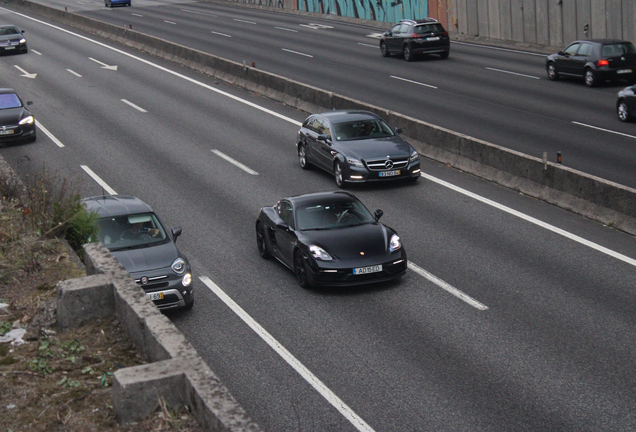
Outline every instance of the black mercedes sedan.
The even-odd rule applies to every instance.
[[[27,110],[26,106],[33,103],[27,100],[26,105],[15,91],[9,88],[0,88],[0,142],[5,141],[24,139],[27,140],[35,141],[36,137],[36,126],[34,116]]]
[[[627,87],[619,92],[616,107],[619,120],[623,122],[629,122],[636,118],[636,85]]]
[[[400,136],[401,128],[392,129],[381,117],[371,112],[358,110],[336,110],[311,115],[304,121],[297,135],[297,153],[301,168],[306,169],[316,166],[334,175],[336,184],[340,188],[346,187],[347,183],[357,183],[401,179],[416,181],[420,176],[420,161],[418,152]]]
[[[28,51],[26,38],[24,36],[24,30],[20,30],[13,25],[0,25],[0,53],[27,53]]]
[[[636,48],[631,42],[617,39],[586,39],[573,42],[561,51],[557,53],[549,55],[546,60],[547,75],[550,80],[557,80],[562,77],[579,77],[584,79],[585,84],[589,87],[594,87],[603,81],[616,80],[622,79],[632,81],[636,80]]]
[[[138,198],[130,196],[112,195],[87,197],[82,200],[88,211],[97,213],[97,224],[99,228],[99,240],[109,249],[112,254],[131,275],[137,284],[144,290],[146,295],[160,309],[184,308],[189,309],[193,307],[194,297],[191,268],[188,259],[180,252],[175,243],[177,238],[183,232],[179,226],[172,227],[170,234],[150,206]]]
[[[281,199],[275,206],[261,208],[256,223],[256,237],[259,254],[264,258],[274,257],[294,272],[299,285],[304,288],[316,286],[344,286],[366,284],[387,281],[402,276],[407,270],[407,257],[399,235],[392,229],[378,221],[384,212],[378,209],[373,214],[353,195],[344,191],[305,194]]]

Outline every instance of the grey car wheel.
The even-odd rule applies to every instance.
[[[547,66],[547,74],[549,79],[552,80],[557,80],[559,79],[559,75],[556,69],[556,68],[555,64],[551,62]]]
[[[343,168],[341,162],[336,162],[334,166],[334,174],[336,185],[340,188],[345,188],[345,183],[344,179]]]
[[[381,41],[380,45],[381,55],[384,57],[389,57],[390,55],[390,53],[385,43]]]
[[[298,153],[299,163],[302,169],[307,170],[311,167],[307,159],[306,144],[302,143],[299,143],[298,149]]]
[[[619,120],[623,122],[629,122],[630,120],[630,115],[629,110],[626,103],[624,101],[620,101],[617,105],[617,112]]]
[[[311,286],[308,278],[306,264],[303,256],[301,251],[296,251],[294,255],[294,270],[297,280],[298,284],[303,288],[308,288]]]
[[[596,75],[593,70],[589,69],[586,69],[584,74],[585,84],[589,87],[594,87],[598,84],[597,83]]]
[[[413,60],[413,54],[409,45],[408,44],[404,46],[403,50],[403,54],[406,61],[410,61],[409,62]]]

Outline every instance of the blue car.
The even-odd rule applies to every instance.
[[[131,6],[131,0],[105,0],[105,7],[122,6]]]

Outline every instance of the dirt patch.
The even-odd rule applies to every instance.
[[[96,431],[173,431],[192,432],[202,430],[188,411],[175,412],[159,400],[157,412],[142,421],[121,426],[116,421],[110,388],[113,374],[117,369],[144,363],[119,322],[113,317],[94,320],[84,326],[62,333],[57,332],[55,319],[56,299],[55,288],[58,281],[85,276],[84,269],[66,243],[57,239],[44,238],[24,231],[23,218],[28,217],[19,207],[5,201],[0,204],[0,338],[25,331],[20,340],[0,342],[0,427],[3,431]]]

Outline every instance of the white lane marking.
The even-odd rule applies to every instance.
[[[219,89],[167,68],[119,49],[70,31],[51,24],[47,22],[33,18],[27,15],[0,7],[0,10],[15,14],[22,17],[65,33],[107,49],[157,69],[186,81],[222,95],[235,101],[246,105],[288,122],[296,126],[299,126],[303,123],[283,115],[272,110],[268,109]]]
[[[595,243],[561,229],[530,216],[481,196],[442,180],[421,172],[422,177],[426,178],[434,182],[479,201],[522,219],[574,241],[602,253],[636,267],[636,260]]]
[[[134,13],[132,13],[133,16],[142,17],[145,15]]]
[[[30,52],[34,53],[41,56],[43,54],[38,51],[33,49],[32,49],[30,49]]]
[[[318,378],[310,371],[259,324],[210,279],[204,276],[198,278],[261,338],[284,360],[322,396],[348,420],[358,431],[365,432],[373,432],[373,429],[349,407]]]
[[[182,11],[194,14],[210,16],[211,17],[218,17],[218,15],[214,15],[214,14],[200,12],[186,9],[181,9]]]
[[[282,50],[290,53],[297,54],[299,55],[308,57],[313,58],[313,56],[308,54],[303,53],[291,50],[283,48]]]
[[[376,38],[378,39],[382,37],[383,35],[383,33],[373,33],[365,36],[372,38]]]
[[[423,86],[428,87],[435,89],[439,88],[438,87],[431,85],[415,81],[409,79],[403,78],[396,76],[389,76],[392,78],[415,84]]]
[[[610,133],[634,139],[636,139],[636,136],[623,133],[598,127],[578,122],[574,121],[572,121],[572,123],[578,125]]]
[[[291,29],[280,27],[274,27],[277,29],[286,31],[291,32],[298,32],[297,30]]]
[[[35,120],[36,125],[38,129],[39,129],[53,141],[57,146],[61,148],[65,147],[63,143],[60,141],[50,132],[37,120]]]
[[[210,151],[234,165],[252,175],[260,175],[255,171],[243,164],[230,157],[218,150],[215,149]]]
[[[452,41],[453,44],[465,45],[470,46],[481,48],[488,49],[503,51],[518,53],[542,57],[546,57],[546,54],[542,54],[538,53],[524,51],[512,49],[496,47],[477,44],[462,42],[456,41]]]
[[[211,33],[222,36],[226,37],[231,38],[231,35],[226,34],[213,31],[211,31]]]
[[[488,67],[485,68],[485,69],[498,72],[525,77],[539,80],[542,79],[539,77],[523,74],[510,71],[504,70]]]
[[[250,24],[254,25],[258,24],[256,22],[248,21],[240,19],[234,19],[234,21]]]
[[[37,73],[31,74],[24,70],[24,69],[17,65],[14,65],[14,67],[24,74],[21,76],[33,79],[37,76]]]
[[[427,271],[418,266],[410,261],[409,260],[408,265],[409,268],[446,291],[467,303],[472,306],[480,310],[486,310],[489,308],[487,306],[481,303],[439,278]]]
[[[144,109],[125,99],[120,99],[121,101],[135,109],[143,113],[147,113],[148,112]]]
[[[174,22],[165,20],[163,22],[173,25],[175,25],[178,23]]]
[[[91,177],[110,195],[117,195],[116,191],[108,186],[103,180],[92,171],[89,167],[85,165],[81,165],[81,168]]]
[[[81,77],[83,76],[78,73],[70,69],[66,69],[68,72],[76,76],[77,77],[83,78]]]
[[[374,45],[362,43],[358,43],[358,45],[361,45],[367,47],[375,48],[379,48],[378,45]]]
[[[314,23],[311,23],[307,24],[301,24],[299,25],[305,27],[310,28],[315,30],[322,29],[330,29],[334,28],[334,27],[326,25]]]
[[[116,71],[118,67],[117,65],[107,65],[107,64],[93,58],[89,57],[89,61],[90,60],[99,64],[103,67],[102,68],[109,70],[113,70]]]

